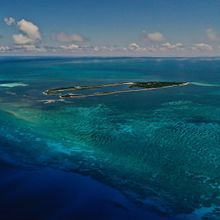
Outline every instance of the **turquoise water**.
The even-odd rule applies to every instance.
[[[0,161],[18,167],[42,167],[82,174],[117,190],[137,206],[147,210],[152,210],[155,215],[185,219],[198,219],[202,216],[219,219],[218,209],[220,202],[220,89],[220,59],[186,59],[104,58],[33,58],[18,57],[16,58],[0,58]],[[142,92],[63,100],[53,96],[45,96],[41,93],[46,89],[65,86],[137,81],[151,81],[185,81],[194,82],[190,85]]]

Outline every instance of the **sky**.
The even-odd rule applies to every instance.
[[[220,0],[12,0],[0,0],[0,55],[35,55],[40,54],[51,55],[96,56],[174,56],[220,56]]]

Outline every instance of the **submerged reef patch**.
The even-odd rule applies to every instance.
[[[214,203],[217,207],[220,201],[219,186],[220,152],[219,148],[220,138],[220,120],[219,115],[220,109],[187,101],[177,101],[173,103],[166,103],[153,110],[143,111],[131,111],[125,112],[103,105],[84,107],[77,107],[65,105],[61,108],[48,110],[26,107],[16,108],[4,106],[3,111],[0,116],[9,118],[7,123],[1,125],[2,139],[7,145],[4,152],[22,163],[38,165],[44,165],[77,172],[91,176],[105,183],[118,189],[133,200],[147,207],[152,206],[159,212],[169,215],[192,212],[196,209],[203,207],[211,207]],[[200,118],[207,121],[211,123],[197,123]],[[13,135],[12,130],[15,125],[16,127]]]

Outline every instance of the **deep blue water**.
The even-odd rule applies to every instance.
[[[176,59],[154,58],[80,58],[33,57],[0,57],[0,202],[0,219],[141,219],[170,219],[198,219],[202,216],[206,219],[219,219],[220,185],[220,83],[220,58],[180,58]],[[184,87],[177,87],[141,92],[75,99],[61,99],[57,96],[46,96],[41,93],[45,90],[51,88],[76,85],[90,85],[94,84],[152,80],[171,81],[187,81],[193,83]]]

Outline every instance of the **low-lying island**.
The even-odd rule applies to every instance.
[[[66,87],[55,88],[49,89],[43,92],[44,95],[57,95],[61,98],[79,98],[97,96],[116,94],[122,93],[135,92],[150,90],[156,89],[173,87],[178,86],[185,86],[191,83],[187,82],[172,82],[154,81],[150,81],[148,82],[131,82],[113,83],[109,84],[91,85],[77,85]],[[110,92],[109,89],[113,89]],[[88,91],[91,91],[87,93],[84,93]],[[107,89],[107,91],[104,90]]]

